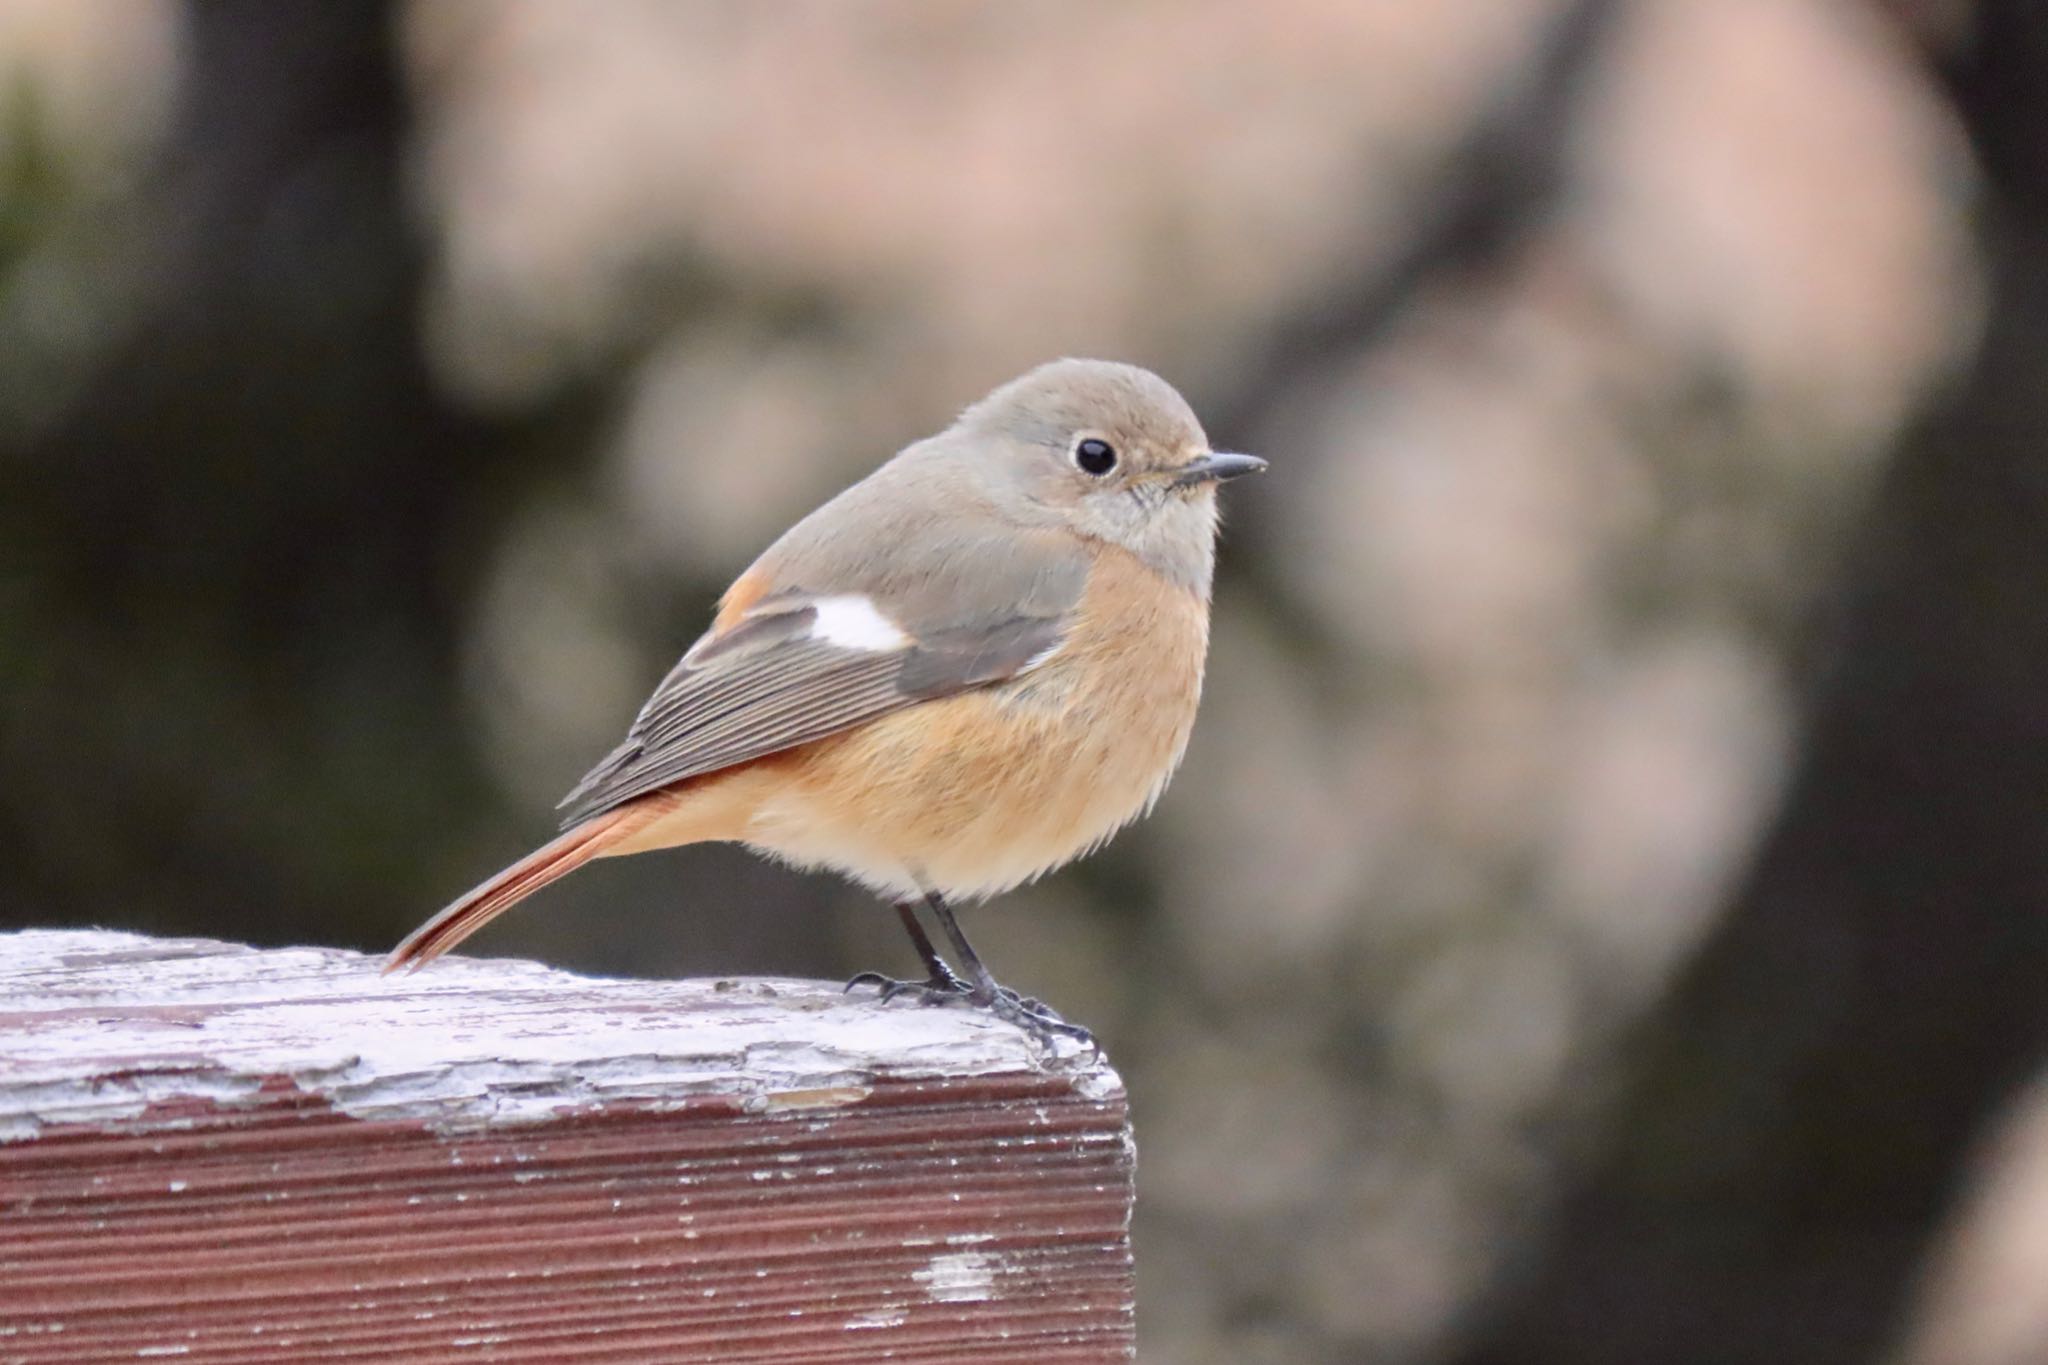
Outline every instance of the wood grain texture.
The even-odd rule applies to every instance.
[[[1013,1029],[968,1012],[879,1005],[819,983],[749,980],[663,983],[584,979],[526,963],[449,958],[416,977],[379,979],[375,959],[333,950],[281,950],[93,932],[0,934],[0,1362],[357,1360],[362,1361],[1100,1362],[1132,1359],[1131,1142],[1120,1080],[1067,1044],[1054,1057]]]

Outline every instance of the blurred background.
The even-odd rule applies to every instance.
[[[614,740],[735,572],[787,522],[1012,373],[1065,353],[1145,363],[1187,392],[1219,445],[1266,454],[1272,473],[1229,490],[1210,683],[1188,763],[1156,815],[1097,858],[968,917],[998,973],[1096,1028],[1129,1081],[1141,1142],[1140,1333],[1147,1362],[2012,1364],[2048,1352],[2048,10],[2027,0],[1408,0],[996,5],[487,0],[0,0],[0,926],[92,924],[376,950],[552,829],[552,803]],[[855,890],[715,848],[602,864],[545,893],[476,944],[599,972],[842,974],[913,967],[892,916]]]

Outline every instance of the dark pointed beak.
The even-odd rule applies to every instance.
[[[1267,461],[1253,455],[1234,453],[1212,452],[1192,461],[1181,469],[1173,479],[1173,487],[1180,488],[1207,482],[1221,482],[1267,469]]]

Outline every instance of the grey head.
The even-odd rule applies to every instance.
[[[1005,519],[1024,525],[1055,526],[1126,548],[1178,583],[1206,594],[1213,570],[1217,483],[1266,467],[1257,457],[1214,452],[1188,403],[1168,382],[1138,366],[1098,360],[1064,359],[1045,364],[997,389],[964,412],[954,426],[928,444],[937,459],[973,462],[976,485]]]

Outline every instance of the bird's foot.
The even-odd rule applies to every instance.
[[[1099,1054],[1099,1046],[1090,1030],[1065,1021],[1053,1008],[1037,998],[1021,995],[1012,989],[991,983],[989,989],[973,986],[944,968],[925,981],[907,981],[870,971],[857,974],[845,983],[847,992],[863,986],[877,986],[881,1002],[907,997],[922,1006],[959,1006],[979,1008],[1043,1041],[1056,1037],[1070,1039]]]
[[[942,965],[931,978],[923,981],[912,981],[893,978],[874,971],[861,972],[848,980],[844,988],[848,993],[858,987],[870,985],[878,987],[880,1000],[886,1002],[901,996],[907,996],[926,1006],[943,1004],[968,998],[973,988]]]
[[[1091,1031],[1082,1026],[1065,1021],[1057,1011],[1037,998],[1023,996],[1014,990],[991,983],[992,989],[971,989],[964,998],[965,1002],[986,1009],[996,1017],[1014,1025],[1042,1042],[1058,1037],[1075,1041],[1098,1057],[1101,1050]]]

